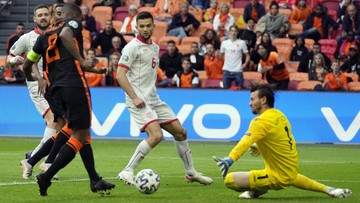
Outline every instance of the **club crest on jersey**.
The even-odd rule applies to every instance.
[[[129,61],[129,57],[126,55],[122,55],[121,60],[121,61],[128,62]]]
[[[69,20],[69,24],[68,22],[69,26],[70,26],[74,28],[74,29],[78,28],[78,23],[76,21],[72,20],[70,22]]]

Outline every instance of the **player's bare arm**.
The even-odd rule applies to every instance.
[[[85,69],[90,69],[95,65],[93,62],[84,60],[83,58],[80,54],[77,48],[73,39],[74,38],[74,34],[71,28],[65,27],[64,27],[60,33],[60,39],[61,39],[63,44],[65,47],[71,54],[75,59],[79,61],[80,65]]]
[[[145,102],[137,96],[133,89],[132,88],[126,76],[126,73],[129,71],[125,68],[121,67],[119,67],[117,71],[116,78],[118,82],[123,89],[129,96],[132,100],[134,104],[137,108],[141,108],[145,107]]]

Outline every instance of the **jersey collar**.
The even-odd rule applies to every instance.
[[[35,27],[34,30],[35,33],[37,34],[41,34],[41,33],[38,28],[39,27]]]
[[[151,39],[149,43],[139,35],[138,34],[137,39],[146,44],[152,44],[152,42]]]

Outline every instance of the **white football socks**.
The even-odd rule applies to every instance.
[[[50,139],[55,133],[56,135],[56,129],[51,128],[47,127],[46,126],[43,137],[38,145],[33,151],[31,154],[31,156],[32,156],[37,153],[40,149],[48,139]]]
[[[125,170],[128,170],[133,172],[138,166],[144,158],[152,149],[149,145],[145,140],[144,140],[140,142],[135,151],[133,155],[129,161],[128,165],[125,168]]]
[[[190,148],[189,147],[188,142],[187,140],[181,141],[176,141],[175,139],[175,143],[177,150],[178,153],[183,162],[186,172],[189,175],[194,175],[197,173],[195,169],[194,168],[191,152]]]

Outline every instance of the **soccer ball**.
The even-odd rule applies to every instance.
[[[160,178],[156,171],[155,171],[151,169],[144,169],[140,171],[139,171],[136,176],[135,179],[135,185],[138,190],[142,193],[147,194],[151,194],[157,191],[160,185]]]

